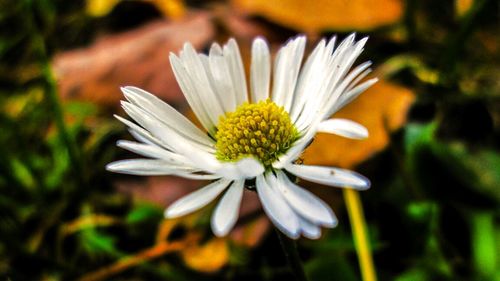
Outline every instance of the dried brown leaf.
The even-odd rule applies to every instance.
[[[132,85],[143,88],[170,102],[178,102],[184,100],[171,69],[168,56],[170,52],[178,52],[185,42],[191,42],[195,48],[201,48],[214,38],[214,29],[210,15],[201,12],[190,15],[183,20],[175,22],[157,21],[131,31],[116,35],[110,35],[103,38],[88,48],[61,53],[54,58],[53,67],[57,78],[59,91],[64,99],[73,99],[87,101],[102,105],[116,107],[122,96],[119,89],[120,86]]]

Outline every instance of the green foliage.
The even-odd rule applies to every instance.
[[[93,257],[101,255],[116,255],[118,252],[115,245],[116,239],[112,236],[91,228],[80,231],[79,236],[80,244],[84,251]]]
[[[131,224],[135,224],[150,220],[157,221],[162,218],[162,211],[157,207],[149,205],[138,205],[130,211],[127,215],[125,219],[126,223]]]

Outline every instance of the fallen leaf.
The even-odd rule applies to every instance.
[[[122,96],[119,86],[132,85],[143,88],[170,102],[182,102],[184,98],[179,88],[171,69],[168,56],[170,52],[178,52],[184,43],[189,41],[198,49],[204,47],[214,36],[214,27],[211,21],[211,17],[206,13],[201,12],[193,14],[178,22],[156,21],[134,30],[115,35],[106,36],[88,48],[66,52],[56,55],[53,61],[53,67],[58,83],[59,92],[64,99],[72,99],[92,102],[104,106],[117,107]]]
[[[415,98],[414,94],[411,90],[382,79],[359,97],[353,102],[334,115],[335,118],[344,118],[353,120],[365,126],[368,130],[370,135],[366,140],[353,140],[334,135],[321,133],[316,136],[313,142],[306,150],[302,156],[306,164],[310,164],[334,166],[349,168],[355,166],[373,155],[387,146],[389,142],[389,132],[400,128],[406,121],[406,115],[408,110]]]
[[[182,18],[185,14],[185,8],[184,4],[182,0],[135,0],[138,1],[149,2],[156,6],[164,15],[171,19],[178,19]],[[86,0],[86,10],[89,15],[96,17],[101,17],[109,14],[118,3],[123,2],[120,0]]]
[[[249,14],[263,16],[269,20],[287,27],[301,31],[315,33],[325,30],[368,30],[398,22],[402,18],[403,12],[403,1],[399,0],[354,0],[350,1],[340,0],[335,1],[323,0],[312,1],[290,0],[232,0],[231,2],[236,9]]]
[[[143,1],[151,2],[166,16],[171,19],[177,20],[182,18],[186,13],[186,8],[183,0],[145,0]]]
[[[215,272],[219,270],[228,263],[229,259],[229,251],[227,243],[225,239],[221,238],[214,238],[202,245],[191,246],[181,252],[181,255],[185,263],[191,268],[197,270],[201,272]]]
[[[99,17],[107,15],[115,6],[117,4],[121,1],[119,0],[87,0],[86,3],[86,12],[90,15],[95,17]]]
[[[187,266],[195,270],[202,272],[214,272],[220,269],[228,263],[229,259],[229,248],[227,243],[227,239],[212,236],[209,240],[205,242],[201,239],[203,237],[201,228],[195,228],[196,222],[201,214],[201,212],[196,212],[189,215],[173,219],[167,219],[163,221],[158,229],[156,241],[157,244],[168,243],[175,243],[175,241],[169,241],[169,236],[177,226],[184,226],[187,230],[192,242],[193,243],[186,244],[179,252],[179,254]]]
[[[474,3],[474,0],[455,0],[455,11],[457,16],[460,17],[464,16],[471,8]]]
[[[194,227],[201,213],[200,212],[196,212],[183,217],[172,219],[166,219],[161,223],[157,233],[156,244],[167,243],[173,243],[176,241],[169,241],[168,239],[173,230],[178,226],[183,226],[188,230],[188,234],[193,238],[193,243],[188,244],[178,252],[179,253],[186,265],[195,270],[202,272],[215,272],[227,264],[229,260],[229,248],[227,243],[227,239],[212,236],[207,242],[201,242],[202,230]]]

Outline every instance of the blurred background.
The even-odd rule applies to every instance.
[[[178,52],[184,42],[189,41],[200,51],[205,51],[213,41],[223,43],[230,37],[237,38],[245,64],[248,68],[251,40],[258,35],[266,36],[273,53],[289,38],[299,34],[307,34],[309,52],[318,40],[337,34],[341,39],[352,32],[371,38],[357,63],[372,59],[379,82],[335,116],[353,119],[369,128],[370,139],[357,141],[319,134],[303,156],[305,162],[355,169],[372,179],[372,189],[361,193],[379,280],[415,281],[424,280],[500,280],[500,95],[499,2],[490,0],[407,1],[397,0],[253,0],[212,1],[178,0],[22,0],[18,1],[0,0],[0,278],[7,280],[292,280],[275,234],[253,193],[246,192],[237,228],[227,238],[216,238],[210,231],[209,218],[213,205],[187,217],[175,220],[163,220],[162,210],[175,199],[205,184],[172,177],[134,177],[105,172],[104,165],[114,160],[135,157],[114,145],[117,140],[131,138],[124,125],[113,118],[113,114],[125,115],[119,107],[120,86],[134,85],[154,93],[190,117],[194,118],[173,76],[168,60],[169,52]],[[303,182],[307,187],[330,204],[339,217],[339,227],[325,231],[319,241],[299,240],[299,250],[310,280],[361,280],[348,218],[341,190]]]

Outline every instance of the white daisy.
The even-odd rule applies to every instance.
[[[359,174],[344,169],[300,164],[298,158],[317,132],[329,133],[355,139],[367,138],[368,132],[362,125],[345,119],[327,119],[377,81],[373,79],[359,83],[370,71],[371,62],[366,62],[350,70],[355,60],[363,50],[367,37],[355,42],[354,33],[335,47],[336,38],[321,41],[302,64],[306,40],[302,35],[289,41],[277,54],[271,72],[271,57],[267,43],[259,37],[253,41],[250,75],[250,94],[248,94],[245,74],[238,46],[232,38],[224,47],[213,43],[208,55],[197,53],[190,43],[186,43],[179,55],[171,54],[170,61],[177,80],[189,104],[206,131],[200,129],[173,108],[148,92],[134,87],[122,87],[126,100],[121,102],[125,111],[136,123],[117,116],[129,129],[138,142],[119,141],[118,146],[149,158],[117,161],[106,166],[109,171],[137,175],[174,175],[190,179],[213,180],[213,182],[173,203],[164,213],[167,218],[179,217],[200,209],[224,193],[217,205],[211,219],[212,230],[218,236],[225,236],[236,223],[245,185],[256,189],[265,212],[276,227],[292,239],[301,235],[313,239],[321,236],[321,227],[335,227],[337,219],[329,206],[310,192],[295,184],[295,177],[326,185],[364,190],[370,187],[370,181]]]

